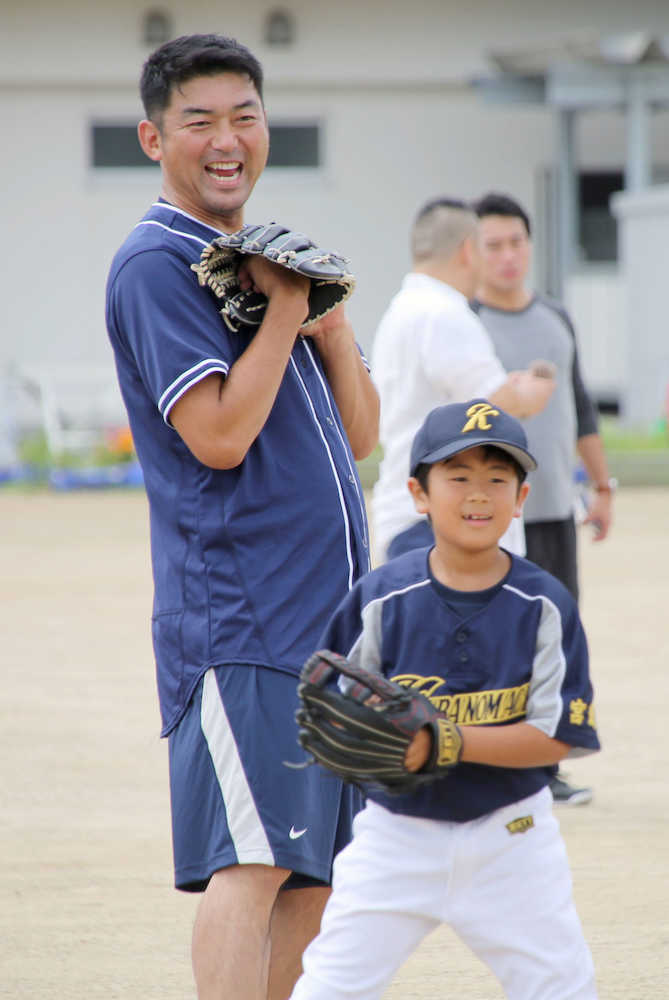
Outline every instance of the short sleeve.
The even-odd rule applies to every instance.
[[[589,659],[586,636],[579,616],[576,610],[572,608],[572,613],[564,619],[562,643],[565,661],[565,672],[562,687],[562,712],[555,734],[556,738],[570,744],[577,754],[589,752],[600,748],[596,728],[593,687],[589,674]]]
[[[119,272],[110,290],[109,303],[109,321],[123,351],[131,355],[144,384],[166,421],[173,404],[194,384],[212,373],[226,375],[234,359],[229,334],[216,308],[216,304],[209,291],[200,287],[187,262],[168,250],[152,250],[134,255]]]
[[[586,753],[599,749],[595,722],[593,689],[589,674],[589,658],[586,636],[575,604],[566,593],[559,603],[546,598],[542,600],[541,620],[538,628],[532,680],[528,705],[527,720],[548,735],[571,745],[577,752]]]

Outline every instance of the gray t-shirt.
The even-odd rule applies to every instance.
[[[498,356],[508,371],[523,369],[539,358],[551,361],[557,366],[556,388],[545,410],[524,422],[530,450],[538,461],[538,469],[528,476],[532,489],[524,508],[525,521],[529,523],[565,519],[571,516],[574,497],[575,444],[578,438],[597,431],[597,414],[581,377],[574,329],[567,313],[559,304],[543,296],[535,295],[527,306],[520,310],[503,310],[487,306],[476,299],[470,304],[482,321],[493,342]]]

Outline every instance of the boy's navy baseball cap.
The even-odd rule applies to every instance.
[[[410,458],[410,475],[414,476],[419,465],[438,462],[462,451],[478,446],[493,445],[509,453],[527,473],[537,468],[537,462],[528,450],[527,439],[523,428],[519,421],[483,398],[437,407],[430,412],[414,437]]]

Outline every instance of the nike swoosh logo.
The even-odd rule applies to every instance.
[[[305,828],[301,830],[295,830],[294,826],[292,826],[289,832],[290,839],[298,839],[306,833],[308,828]]]

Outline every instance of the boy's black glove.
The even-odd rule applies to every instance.
[[[379,674],[355,666],[341,656],[328,650],[322,650],[311,656],[302,669],[298,691],[302,704],[295,715],[299,725],[299,743],[312,757],[310,763],[318,762],[345,781],[359,785],[376,786],[387,792],[410,793],[423,784],[444,776],[459,760],[462,747],[460,731],[421,694],[413,693]],[[409,772],[405,765],[405,754],[416,732],[426,726],[432,735],[432,750],[429,760],[419,772]],[[342,676],[345,680],[343,691],[337,683]]]

